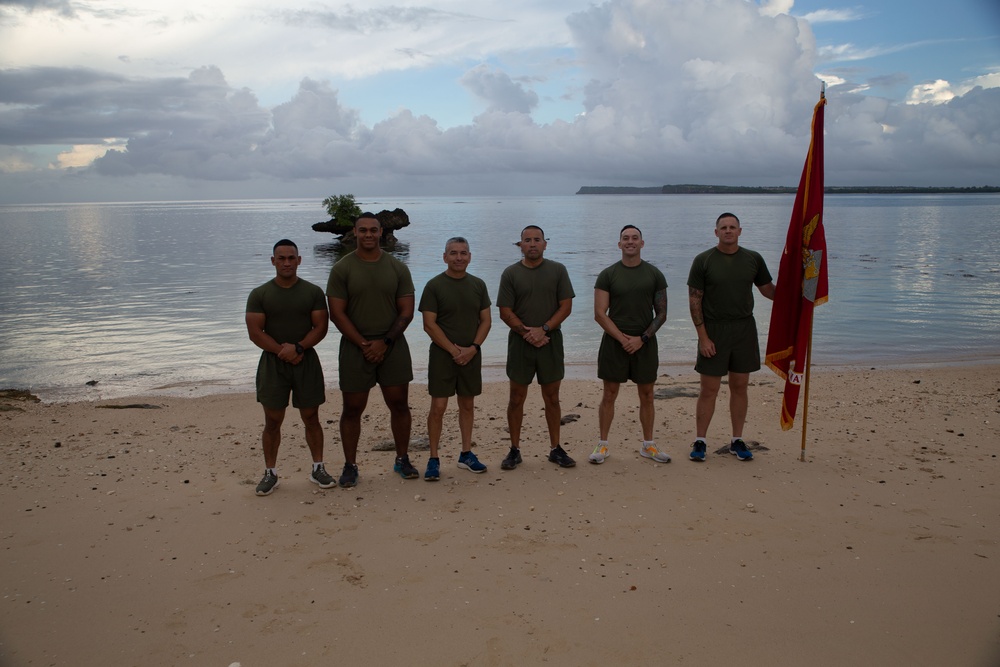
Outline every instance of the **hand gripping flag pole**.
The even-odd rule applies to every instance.
[[[824,188],[823,127],[825,101],[825,84],[819,101],[814,108],[810,146],[805,162],[794,204],[785,245],[781,258],[771,315],[765,360],[766,365],[785,380],[780,419],[783,431],[793,427],[800,387],[804,386],[802,443],[800,459],[805,460],[812,336],[813,309],[828,300],[827,253],[822,217]]]

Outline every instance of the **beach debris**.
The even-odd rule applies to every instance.
[[[759,441],[753,440],[745,440],[747,448],[753,451],[769,451],[769,448],[763,445]],[[730,445],[725,445],[714,451],[715,454],[723,455],[729,454],[730,449]]]
[[[561,418],[560,423],[561,425],[565,425],[576,421],[580,419],[580,415],[571,413],[566,415]]]
[[[699,391],[696,387],[690,386],[676,386],[672,387],[662,387],[655,390],[654,395],[654,399],[691,398],[697,398]]]
[[[134,404],[119,404],[97,405],[96,408],[103,409],[161,409],[162,406],[145,403],[138,403]]]
[[[36,396],[32,394],[27,390],[13,389],[2,389],[0,392],[0,399],[7,400],[27,402],[40,402],[40,399]]]
[[[91,380],[84,383],[88,386],[92,386],[91,387],[95,386],[100,382],[97,380]]]

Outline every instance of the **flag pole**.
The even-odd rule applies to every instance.
[[[800,459],[801,462],[805,462],[806,439],[807,435],[809,401],[811,370],[811,356],[813,332],[813,316],[809,316],[809,325],[808,343],[806,351],[806,371],[804,379],[804,394],[802,420],[802,433]]]
[[[806,370],[804,381],[803,413],[802,422],[802,433],[800,457],[800,462],[805,462],[806,441],[807,436],[811,370],[811,356],[813,337],[813,322],[814,314],[810,314],[808,325],[809,326],[808,343],[806,350]],[[825,99],[825,81],[823,81],[821,88],[821,100]]]

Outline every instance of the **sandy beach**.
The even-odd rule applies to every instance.
[[[746,439],[760,443],[750,463],[716,452],[729,439],[727,390],[719,398],[706,464],[689,462],[697,378],[693,372],[662,376],[657,383],[657,441],[674,459],[661,465],[639,457],[636,390],[623,386],[611,438],[611,458],[601,466],[585,462],[597,436],[598,380],[564,383],[562,442],[579,465],[564,471],[546,460],[547,439],[537,385],[526,403],[523,465],[511,472],[498,468],[507,447],[505,382],[491,382],[478,402],[474,449],[490,469],[479,476],[457,468],[457,412],[453,401],[446,419],[441,481],[403,480],[391,472],[392,453],[372,449],[389,438],[387,412],[374,392],[364,424],[358,487],[321,491],[308,481],[309,458],[297,412],[288,412],[278,467],[282,485],[268,498],[253,495],[264,465],[259,444],[262,413],[250,394],[60,403],[0,399],[4,470],[0,532],[0,665],[202,665],[228,667],[331,664],[404,665],[1000,665],[1000,364],[936,368],[821,370],[813,374],[805,462],[800,461],[801,420],[787,433],[778,424],[781,383],[769,370],[753,374]],[[337,477],[344,461],[337,432],[340,397],[332,390],[323,409],[328,469]],[[423,385],[411,388],[415,440],[424,436],[428,401]],[[417,448],[410,456],[422,472],[428,453]]]

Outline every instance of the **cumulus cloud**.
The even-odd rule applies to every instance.
[[[988,88],[1000,88],[1000,72],[993,72],[954,84],[942,79],[920,84],[911,88],[906,99],[906,104],[942,104],[965,94],[977,87]]]
[[[25,183],[12,177],[38,167],[25,146],[58,146],[56,165],[86,183],[186,183],[228,194],[241,182],[255,196],[283,187],[290,193],[303,183],[341,183],[347,191],[380,191],[403,186],[420,192],[461,193],[463,188],[565,187],[585,184],[701,182],[759,185],[795,184],[808,143],[809,121],[822,83],[814,72],[822,56],[808,22],[787,14],[790,3],[719,0],[712,4],[675,1],[612,0],[569,15],[566,24],[580,81],[579,113],[573,119],[539,123],[530,116],[540,103],[536,84],[510,73],[500,60],[469,65],[458,78],[461,85],[488,106],[470,122],[445,129],[435,119],[400,106],[390,116],[367,124],[328,80],[301,76],[296,90],[276,105],[262,105],[253,90],[231,86],[221,67],[197,67],[184,77],[126,76],[92,68],[27,68],[0,70],[0,147],[0,169],[11,178],[0,179],[0,191]],[[827,181],[830,185],[1000,183],[1000,81],[995,74],[965,82],[940,82],[916,87],[906,105],[862,93],[846,71],[827,75]]]
[[[467,89],[478,97],[488,102],[490,111],[498,111],[524,113],[528,113],[538,105],[538,95],[534,92],[526,89],[520,84],[514,81],[505,73],[491,68],[485,65],[481,65],[465,73],[460,81]]]

